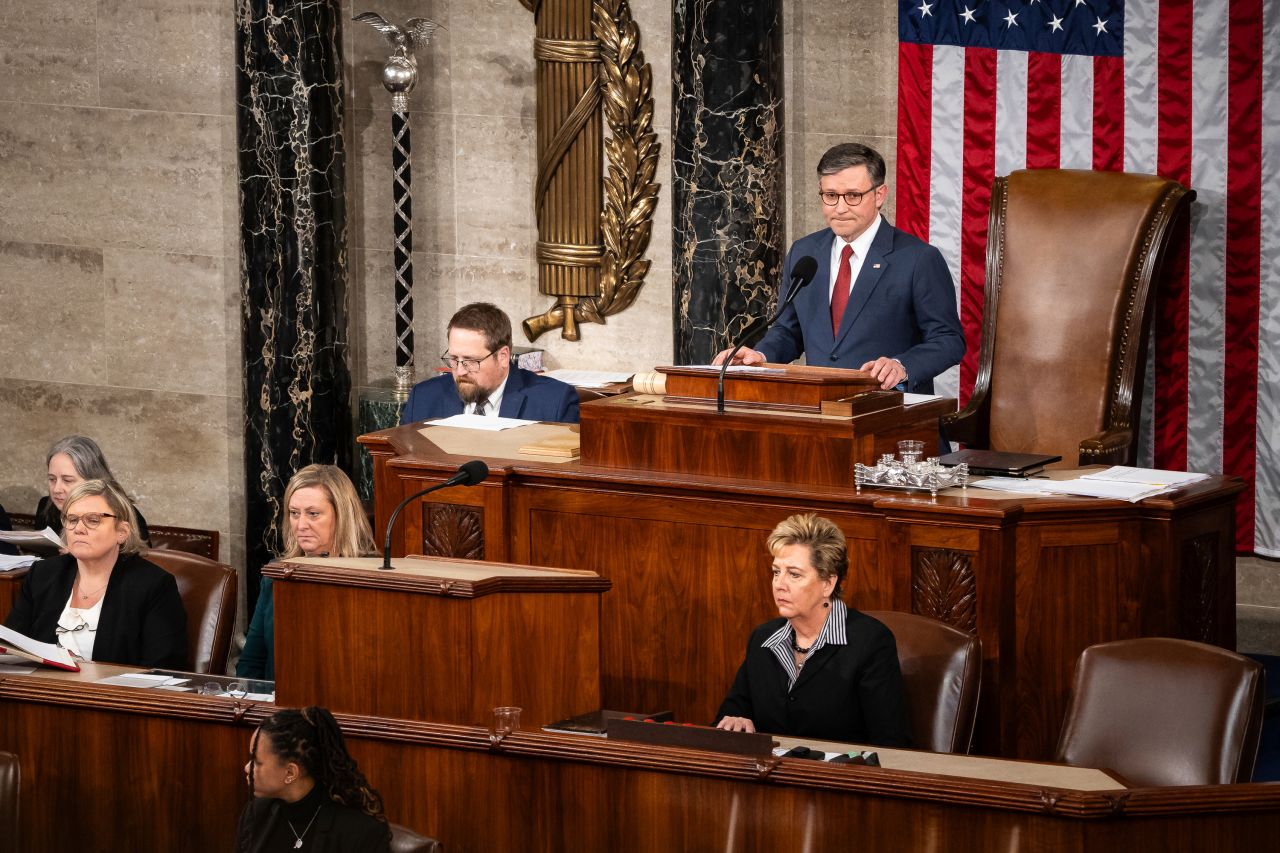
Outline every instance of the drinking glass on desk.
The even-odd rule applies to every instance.
[[[919,462],[923,456],[924,448],[924,442],[917,440],[904,440],[898,442],[897,446],[900,458],[903,463],[909,465]]]
[[[493,709],[493,718],[491,724],[491,742],[496,744],[508,735],[519,729],[521,708],[513,706],[500,706]]]

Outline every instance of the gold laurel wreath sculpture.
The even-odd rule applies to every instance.
[[[603,180],[604,193],[600,224],[603,247],[597,296],[561,297],[548,312],[524,320],[523,327],[530,341],[553,328],[561,328],[564,339],[578,340],[578,322],[606,323],[605,319],[633,305],[652,263],[644,257],[652,235],[652,223],[660,186],[655,180],[660,148],[653,126],[652,72],[639,46],[640,34],[626,0],[594,0],[591,26],[600,46],[600,73],[597,84],[603,88],[602,110],[611,135],[603,142],[608,168]],[[528,8],[536,13],[541,0],[520,0]]]

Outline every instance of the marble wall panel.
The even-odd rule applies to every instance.
[[[107,324],[103,320],[103,253],[100,249],[0,241],[0,303],[4,310],[3,331],[0,335],[0,374],[46,382],[94,383],[106,381],[108,370],[106,351]]]
[[[456,121],[455,166],[455,196],[457,211],[457,255],[513,259],[534,257],[537,237],[533,203],[533,189],[536,176],[535,125],[532,117],[457,115]]]
[[[234,263],[221,257],[169,254],[108,248],[104,254],[107,382],[115,386],[222,396],[239,393],[239,382],[228,383],[227,336],[238,324],[238,293]]]
[[[6,453],[0,456],[0,500],[8,509],[30,512],[44,489],[44,457],[51,442],[68,433],[92,435],[100,444],[116,476],[134,498],[151,523],[228,531],[240,526],[239,519],[232,520],[233,501],[226,466],[240,429],[236,408],[227,398],[100,386],[35,382],[0,378],[0,435],[6,436]]]
[[[419,72],[418,81],[410,97],[410,112],[453,113],[452,75],[453,17],[450,3],[445,0],[343,0],[346,24],[345,44],[348,79],[348,104],[355,108],[390,111],[390,96],[381,83],[382,68],[392,49],[386,38],[370,25],[351,22],[354,15],[372,11],[401,27],[411,18],[425,18],[439,24],[428,45],[415,50]]]
[[[112,245],[211,255],[222,253],[225,243],[223,214],[226,188],[225,171],[235,166],[224,146],[224,129],[232,118],[183,114],[75,108],[0,102],[0,184],[6,188],[0,203],[0,236],[16,241],[81,245]]]
[[[476,116],[498,116],[521,117],[531,122],[535,116],[534,63],[533,55],[534,17],[518,0],[464,0],[455,4],[450,16],[452,100],[458,113]]]
[[[98,103],[99,84],[97,63],[96,0],[5,0],[0,30],[0,99],[50,104],[90,105]]]
[[[458,242],[454,182],[455,117],[451,114],[412,112],[411,116],[413,229],[413,251],[436,254],[453,253]],[[392,151],[391,111],[351,110],[348,120],[351,142],[349,178],[349,246],[389,251],[393,246]]]
[[[851,5],[845,0],[788,0],[784,12],[790,19],[784,31],[788,37],[787,71],[792,78],[787,85],[788,105],[792,112],[790,131],[861,136],[892,136],[896,134],[897,7],[895,0],[872,0]]]
[[[102,0],[97,5],[98,27],[98,65],[101,106],[234,116],[235,94],[234,74],[233,3],[222,0]]]

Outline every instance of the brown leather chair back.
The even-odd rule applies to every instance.
[[[981,644],[978,638],[939,621],[915,614],[889,611],[866,611],[868,615],[884,623],[895,637],[916,748],[940,752],[968,752],[974,728],[981,680]]]
[[[11,753],[0,751],[0,839],[13,839],[18,837],[20,767],[17,756]]]
[[[237,588],[237,575],[231,567],[197,555],[181,551],[161,549],[147,549],[142,552],[143,557],[174,575],[187,614],[188,648],[187,668],[190,672],[221,674],[225,673],[235,615]]]
[[[1264,674],[1259,663],[1218,647],[1178,639],[1144,638],[1100,644],[1087,648],[1080,656],[1073,691],[1057,752],[1057,760],[1073,765],[1109,769],[1133,785],[1152,786],[1219,784],[1250,781],[1258,749],[1263,714]]]
[[[947,437],[996,451],[1058,453],[1066,465],[1102,462],[1131,465],[1136,452],[1136,422],[1142,391],[1148,313],[1162,274],[1163,261],[1195,194],[1175,182],[1149,175],[1071,170],[1021,170],[993,184],[988,237],[984,313],[978,376],[971,401],[964,411],[946,419]]]
[[[444,847],[437,840],[418,834],[403,826],[394,823],[390,824],[392,832],[391,853],[442,853]]]
[[[152,547],[156,549],[181,551],[197,554],[211,560],[216,560],[218,555],[220,535],[218,531],[156,525],[151,525],[148,530]]]

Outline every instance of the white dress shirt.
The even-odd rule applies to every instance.
[[[852,241],[847,241],[837,235],[833,241],[829,268],[831,272],[828,284],[828,300],[830,304],[836,280],[839,273],[840,261],[844,246],[851,245],[853,250],[849,263],[851,272],[850,281],[850,297],[870,248],[882,221],[882,216],[878,215],[872,224],[861,234]],[[864,198],[864,204],[872,200]]]
[[[93,661],[93,651],[105,593],[92,608],[80,609],[71,606],[75,594],[74,589],[59,618],[56,631],[57,637],[57,644],[72,654],[85,661]]]
[[[487,400],[485,416],[495,418],[499,417],[499,411],[507,378],[505,376],[502,381],[494,391],[490,395]],[[476,403],[467,403],[464,406],[464,414],[475,414],[476,407]]]

